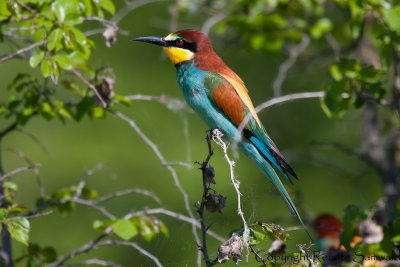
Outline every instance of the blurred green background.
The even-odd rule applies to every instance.
[[[3,142],[3,165],[6,172],[25,165],[24,161],[9,149],[21,151],[35,163],[40,163],[40,175],[47,194],[78,183],[86,170],[102,162],[107,168],[89,178],[88,186],[103,194],[130,187],[136,187],[151,190],[161,199],[163,207],[186,215],[182,196],[175,186],[170,172],[162,166],[153,152],[125,122],[109,114],[106,119],[85,119],[80,123],[69,121],[65,124],[55,120],[49,123],[39,118],[34,118],[25,129],[36,136],[45,149],[23,134],[17,132],[6,137]],[[364,208],[371,206],[381,195],[381,186],[377,176],[358,160],[331,149],[312,143],[326,141],[339,142],[349,147],[359,147],[360,135],[360,111],[351,112],[341,120],[329,120],[322,111],[318,99],[296,101],[269,108],[258,115],[271,137],[299,175],[300,181],[292,185],[285,183],[308,224],[317,214],[329,212],[341,217],[343,208],[351,202]],[[175,69],[159,47],[129,42],[131,38],[143,36],[164,36],[169,33],[168,26],[171,16],[168,11],[171,2],[148,4],[137,9],[124,18],[119,27],[130,32],[128,36],[119,36],[116,44],[110,48],[105,47],[104,39],[100,34],[93,36],[96,46],[90,60],[92,66],[108,65],[113,68],[116,78],[115,91],[122,95],[144,94],[158,96],[163,94],[183,100],[175,79]],[[132,118],[149,138],[157,145],[167,161],[182,161],[191,163],[194,167],[190,169],[180,166],[174,167],[184,188],[189,195],[191,205],[201,199],[202,192],[201,173],[193,162],[204,160],[207,154],[207,146],[205,140],[207,126],[193,113],[183,111],[173,112],[160,103],[143,101],[135,101],[129,108],[119,105],[118,110]],[[255,106],[273,97],[271,86],[278,72],[279,65],[287,56],[257,52],[245,48],[241,42],[210,34],[216,53],[245,81]],[[279,224],[285,227],[299,225],[267,179],[248,159],[240,155],[235,170],[237,176],[240,181],[244,213],[248,221],[265,220]],[[95,219],[106,219],[94,209],[79,206],[75,211],[65,216],[57,213],[31,220],[32,226],[30,241],[55,246],[60,255],[79,247],[98,236],[91,226]],[[165,266],[194,266],[196,261],[196,245],[189,224],[163,215],[157,215],[169,229],[170,239],[160,235],[148,243],[138,236],[133,240],[158,257]],[[214,231],[227,238],[232,230],[241,226],[241,221],[236,212],[236,195],[229,179],[229,167],[222,157],[221,149],[214,144],[216,153],[211,160],[211,165],[216,169],[216,184],[213,188],[228,198],[222,214],[206,214],[206,221]],[[301,58],[289,72],[283,87],[283,94],[308,91],[321,91],[328,76],[326,70],[327,62],[315,61],[310,64]],[[131,248],[121,247],[103,247],[77,258],[100,256],[104,259],[116,261],[124,266],[153,266],[152,262]],[[0,99],[7,99],[10,93],[5,89],[17,72],[39,73],[39,69],[31,69],[27,62],[14,59],[0,64]],[[19,186],[18,201],[32,208],[40,195],[33,171],[18,174],[13,178]],[[121,216],[130,211],[160,206],[149,198],[139,195],[131,195],[113,200],[106,206]],[[179,16],[178,29],[189,28],[200,29],[207,16],[189,12]],[[308,241],[304,231],[291,232],[290,249],[295,249],[295,244]],[[208,236],[210,258],[216,257],[219,242]],[[183,117],[188,119],[188,142],[185,141]],[[1,54],[7,53],[11,48],[3,43],[0,47]],[[22,249],[22,245],[14,243],[15,257]],[[254,266],[254,259],[247,263],[243,262],[240,266]],[[10,121],[1,119],[0,124],[3,129]],[[73,95],[66,91],[64,98],[73,100]],[[117,10],[125,3],[116,1]]]

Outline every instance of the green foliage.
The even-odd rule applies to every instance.
[[[142,216],[133,217],[129,219],[125,219],[111,220],[103,222],[99,220],[94,221],[93,228],[98,231],[103,232],[107,231],[108,227],[112,227],[113,233],[122,239],[129,240],[135,237],[139,233],[144,240],[148,242],[150,241],[160,233],[169,238],[169,233],[167,228],[163,222],[158,219],[154,217],[150,216],[140,215]]]
[[[366,95],[377,100],[381,99],[386,95],[385,82],[385,72],[370,65],[363,65],[359,60],[351,59],[346,60],[342,59],[338,64],[331,65],[330,70],[331,78],[331,82],[325,89],[326,95],[321,103],[324,110],[328,117],[339,118],[345,114],[349,107],[353,105],[357,108],[360,108],[365,102],[364,96]]]

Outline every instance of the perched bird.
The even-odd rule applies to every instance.
[[[275,171],[274,167],[285,176],[288,181],[292,183],[288,175],[298,179],[297,175],[280,152],[277,147],[267,134],[256,113],[244,83],[238,75],[227,66],[215,52],[208,37],[199,31],[189,29],[175,32],[165,37],[143,37],[132,39],[132,41],[141,41],[161,46],[177,69],[177,81],[187,103],[211,129],[220,129],[231,142],[237,142],[241,151],[247,156],[266,174],[283,198],[290,210],[299,220],[309,236],[310,236],[293,202]],[[248,114],[250,118],[245,125],[242,133],[238,134],[238,127]]]

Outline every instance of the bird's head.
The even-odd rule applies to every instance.
[[[214,54],[210,41],[206,35],[198,31],[188,29],[190,30],[181,30],[170,34],[165,37],[140,37],[131,40],[134,41],[138,41],[150,43],[157,45],[162,46],[164,50],[175,66],[182,62],[194,60],[198,61],[203,54]]]

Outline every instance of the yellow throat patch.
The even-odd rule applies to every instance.
[[[193,59],[194,55],[194,53],[189,50],[181,48],[173,47],[163,47],[164,50],[174,65],[178,64],[181,62]],[[173,40],[178,37],[180,37],[172,33],[165,37],[166,42],[167,41]]]
[[[181,62],[193,59],[194,55],[194,53],[188,50],[180,48],[168,47],[163,47],[164,50],[174,65],[178,64]]]

